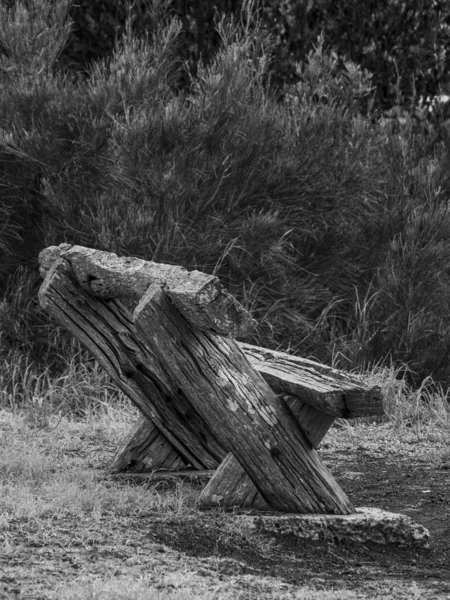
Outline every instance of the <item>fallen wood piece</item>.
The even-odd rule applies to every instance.
[[[218,278],[198,271],[188,271],[181,267],[156,263],[133,257],[119,257],[115,254],[69,244],[45,248],[39,255],[41,277],[45,277],[51,266],[58,258],[63,258],[71,265],[73,275],[83,289],[98,298],[108,299],[119,298],[132,298],[139,300],[151,284],[157,284],[164,288],[166,292],[185,318],[197,328],[235,337],[245,335],[255,327],[256,322],[240,303],[221,286]]]
[[[281,394],[288,394],[313,407],[321,412],[337,418],[353,418],[384,414],[381,391],[378,386],[368,386],[354,376],[310,360],[244,343],[239,343],[240,347],[252,365],[262,376],[274,391]]]
[[[232,453],[229,453],[213,475],[201,493],[199,500],[199,505],[204,508],[215,507],[219,507],[228,509],[236,507],[268,511],[269,507],[251,480],[240,465]]]
[[[225,456],[225,451],[235,449],[245,470],[272,509],[288,512],[318,512],[347,513],[352,511],[352,506],[336,482],[269,387],[252,369],[233,340],[193,328],[177,311],[158,286],[150,287],[135,310],[133,320],[122,306],[114,301],[107,302],[94,298],[82,289],[71,276],[71,269],[64,259],[58,259],[50,269],[40,291],[41,304],[56,318],[70,329],[90,350],[119,386],[153,422],[186,462],[198,469],[215,469]]]
[[[132,315],[110,297],[126,293],[132,288],[138,298],[144,288],[133,287],[133,273],[128,270],[138,259],[125,259],[79,247],[64,246],[41,252],[41,265],[45,279],[40,291],[40,303],[86,345],[119,386],[157,427],[159,434],[150,443],[159,462],[177,460],[177,454],[196,469],[214,469],[225,457],[226,452],[232,452],[238,461],[226,461],[213,482],[224,494],[225,504],[233,506],[235,492],[225,480],[233,469],[239,482],[238,492],[249,486],[248,477],[270,509],[285,512],[347,514],[353,511],[352,505],[317,454],[293,416],[295,411],[280,399],[253,368],[234,340],[203,329],[204,306],[209,307],[211,296],[205,295],[204,274],[178,274],[168,281],[164,265],[160,265],[163,283],[150,281]],[[219,302],[216,316],[219,322],[236,322],[240,319],[235,303]],[[141,273],[143,265],[139,263],[137,271]]]

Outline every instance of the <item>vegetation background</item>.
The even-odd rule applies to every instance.
[[[46,246],[68,242],[217,274],[260,323],[256,334],[246,341],[294,352],[346,369],[359,369],[392,364],[416,386],[431,376],[445,391],[450,383],[450,249],[448,105],[435,99],[446,90],[450,58],[450,5],[437,0],[363,2],[316,0],[292,2],[271,1],[243,3],[236,0],[143,2],[2,0],[0,8],[0,344],[3,403],[19,402],[30,381],[62,376],[72,361],[95,368],[83,351],[52,322],[38,305],[37,254]]]

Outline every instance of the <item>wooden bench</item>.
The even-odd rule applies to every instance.
[[[116,455],[113,467],[117,470],[139,471],[212,471],[213,475],[201,494],[200,501],[203,506],[232,506],[295,513],[351,514],[354,508],[315,450],[335,419],[383,414],[382,400],[379,388],[366,386],[357,378],[312,361],[238,342],[233,339],[250,332],[256,324],[248,313],[221,285],[216,277],[175,266],[159,264],[135,258],[119,258],[114,254],[65,244],[43,250],[39,256],[41,275],[46,278],[39,291],[40,303],[86,346],[115,382],[131,399],[144,415]],[[131,298],[136,306],[128,311],[118,298]]]

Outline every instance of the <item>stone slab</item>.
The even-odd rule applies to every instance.
[[[356,508],[356,513],[349,515],[334,515],[314,514],[310,515],[276,514],[256,514],[238,515],[234,517],[251,530],[280,534],[292,534],[304,539],[319,540],[327,540],[333,542],[350,541],[359,543],[372,542],[383,544],[397,544],[403,546],[411,546],[425,548],[429,547],[429,531],[406,515],[389,512],[380,509],[368,507]]]

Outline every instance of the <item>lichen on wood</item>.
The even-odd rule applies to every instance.
[[[157,284],[164,289],[183,316],[197,328],[235,337],[247,334],[255,327],[256,322],[240,303],[222,287],[217,277],[197,271],[189,271],[182,267],[156,263],[133,257],[119,257],[115,254],[75,245],[62,244],[44,249],[39,256],[41,277],[45,276],[56,259],[64,259],[70,264],[73,276],[83,289],[98,298],[106,299],[131,298],[139,301],[150,285]]]

